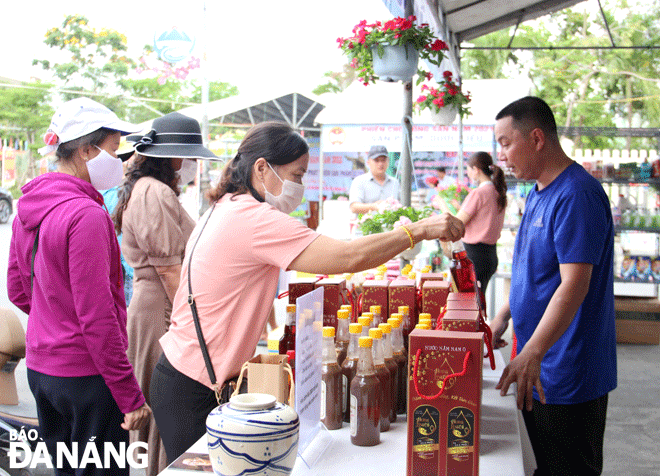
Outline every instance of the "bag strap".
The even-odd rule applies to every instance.
[[[38,243],[40,228],[40,223],[37,229],[37,230],[33,246],[31,257],[31,261],[30,284],[30,289],[32,293],[33,287],[33,282],[35,273],[34,270],[34,263],[36,254],[38,247]]]
[[[295,403],[295,389],[294,378],[291,366],[287,363],[283,363],[284,369],[288,374],[290,378],[291,383],[289,387],[289,392],[288,405],[293,407]],[[249,362],[245,362],[242,367],[237,381],[236,387],[231,395],[232,397],[238,394],[244,377],[245,372],[247,371]]]
[[[413,370],[413,380],[415,389],[418,395],[423,398],[427,400],[432,400],[437,398],[441,396],[445,390],[447,381],[451,378],[460,377],[464,376],[467,372],[467,368],[469,360],[471,355],[471,351],[467,351],[464,358],[463,365],[463,369],[461,372],[447,375],[443,380],[440,390],[436,395],[428,396],[421,393],[418,387],[418,363],[422,350],[421,348],[417,350]]]
[[[191,266],[193,253],[205,227],[206,226],[215,207],[215,203],[209,213],[191,249],[188,264],[188,292],[189,290],[188,300],[191,310],[195,327],[201,350],[210,380],[217,397],[219,397],[219,390],[216,378],[205,341],[200,323],[196,305],[193,294],[191,283]],[[236,387],[239,388],[240,384]]]

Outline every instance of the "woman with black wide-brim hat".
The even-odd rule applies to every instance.
[[[151,376],[161,352],[158,340],[166,332],[169,325],[173,299],[177,288],[186,243],[195,223],[179,202],[180,185],[194,180],[197,169],[197,159],[218,159],[215,155],[203,146],[199,122],[176,111],[154,120],[150,131],[143,135],[129,136],[126,141],[134,141],[136,155],[120,191],[114,218],[117,231],[122,233],[122,253],[128,264],[134,268],[133,296],[128,309],[128,354],[143,392],[148,395]],[[131,435],[131,441],[145,441],[148,445],[148,476],[155,475],[166,467],[166,456],[153,418],[149,426]]]

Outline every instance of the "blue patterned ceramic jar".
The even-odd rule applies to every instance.
[[[256,393],[234,395],[229,402],[214,409],[207,418],[206,424],[210,459],[215,474],[225,476],[249,475],[270,476],[284,476],[290,474],[296,461],[298,443],[299,421],[298,416],[292,408],[277,401],[274,396]]]

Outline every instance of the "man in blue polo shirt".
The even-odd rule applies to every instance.
[[[502,344],[501,337],[511,317],[517,340],[517,355],[504,370],[497,387],[504,396],[512,383],[517,383],[517,403],[523,414],[538,466],[535,475],[601,475],[603,463],[603,445],[608,395],[616,386],[616,350],[613,285],[613,224],[609,200],[600,183],[564,153],[558,139],[556,125],[551,109],[542,99],[526,97],[507,105],[496,117],[495,136],[501,147],[500,157],[519,179],[537,181],[528,197],[514,247],[510,296],[491,323],[494,345]]]
[[[370,171],[355,178],[351,184],[349,196],[349,205],[352,212],[356,214],[362,214],[372,211],[377,211],[379,203],[388,198],[393,198],[398,199],[399,189],[399,184],[396,179],[386,174],[386,171],[389,166],[389,159],[388,152],[384,145],[372,146],[368,154],[367,165]]]

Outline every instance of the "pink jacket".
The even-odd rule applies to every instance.
[[[126,306],[124,297],[119,248],[111,219],[103,205],[102,196],[90,183],[67,174],[47,173],[36,178],[21,188],[24,194],[18,201],[10,248],[7,283],[9,299],[19,308],[29,315],[26,336],[26,366],[32,370],[52,376],[68,377],[98,375],[103,377],[121,411],[127,413],[139,408],[145,401],[127,357]],[[30,283],[31,256],[36,232],[40,225],[39,240],[34,264],[35,276],[32,290]]]

